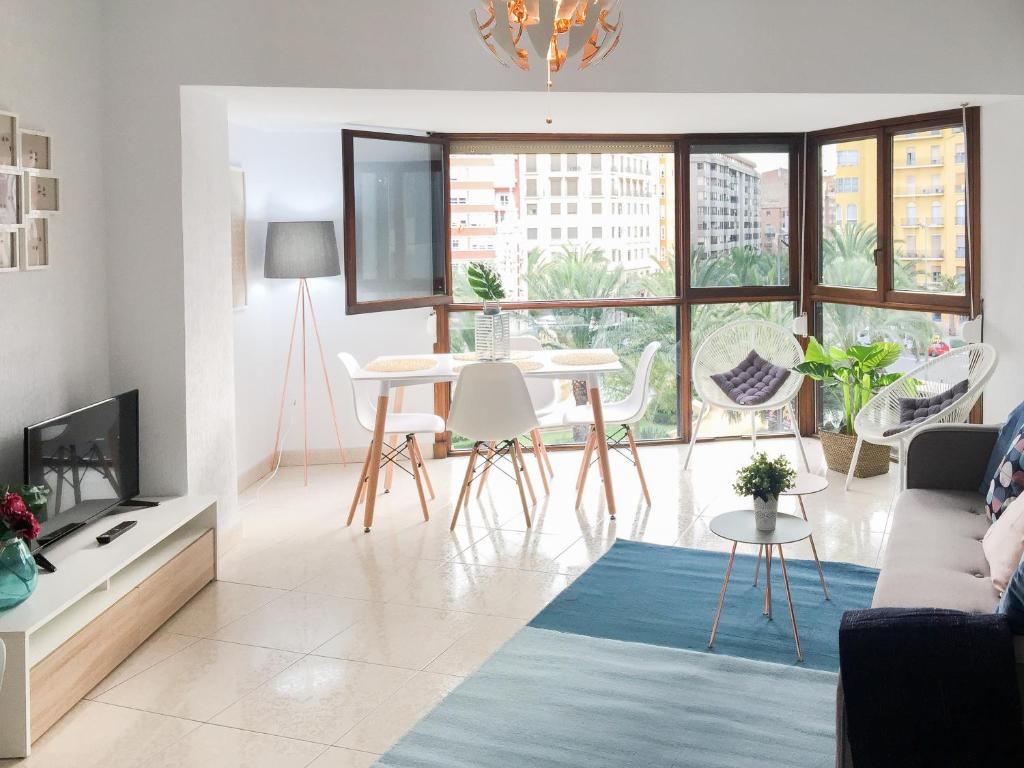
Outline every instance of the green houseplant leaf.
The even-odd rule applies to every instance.
[[[750,463],[739,470],[733,488],[738,495],[756,497],[766,501],[777,499],[780,494],[792,487],[797,473],[785,456],[770,460],[764,452],[755,454]]]
[[[473,262],[468,265],[467,274],[469,285],[478,298],[485,302],[496,302],[505,298],[505,293],[500,275],[494,268],[483,262]]]

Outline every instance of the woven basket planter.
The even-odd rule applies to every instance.
[[[855,436],[823,430],[818,433],[820,438],[827,465],[830,470],[844,474],[848,474],[857,439]],[[854,475],[859,478],[871,477],[886,474],[890,466],[890,447],[865,441],[862,445]]]

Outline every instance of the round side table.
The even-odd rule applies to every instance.
[[[781,496],[793,496],[797,498],[803,519],[808,522],[808,517],[804,503],[803,496],[822,492],[830,486],[827,478],[812,473],[798,472],[792,488],[783,492]],[[826,600],[830,600],[829,594],[821,563],[817,552],[813,535],[808,537]],[[757,576],[755,572],[755,586]]]
[[[722,538],[733,541],[716,610],[708,646],[713,648],[738,543],[756,544],[767,553],[765,559],[766,564],[765,597],[763,614],[772,620],[771,574],[772,549],[777,549],[783,577],[798,661],[804,661],[799,638],[788,574],[783,553],[783,545],[796,542],[811,537],[811,528],[808,522],[794,515],[778,513],[775,531],[763,532],[756,529],[754,512],[750,510],[738,510],[716,516],[710,523],[711,531]]]

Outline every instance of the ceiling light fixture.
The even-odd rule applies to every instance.
[[[528,71],[541,62],[546,75],[546,87],[549,92],[553,85],[552,75],[560,71],[572,61],[582,70],[607,58],[618,45],[623,29],[623,0],[479,0],[479,8],[470,11],[470,17],[479,38],[487,49],[504,65]],[[553,119],[549,116],[545,121],[550,124]],[[533,49],[533,56],[527,46]]]

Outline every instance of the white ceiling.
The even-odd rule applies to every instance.
[[[691,94],[675,93],[513,92],[230,87],[207,88],[226,97],[232,123],[267,129],[331,129],[344,125],[442,132],[691,133],[696,132],[805,131],[871,120],[954,108],[964,101],[977,106],[1019,97],[955,94]],[[550,127],[544,120],[549,114],[554,119]]]

